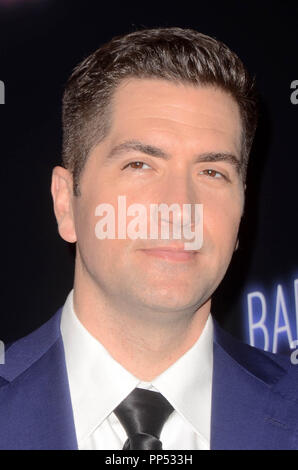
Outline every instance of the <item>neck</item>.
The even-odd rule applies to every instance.
[[[117,305],[103,294],[96,284],[92,282],[85,282],[81,277],[76,275],[74,285],[74,310],[79,320],[88,331],[94,337],[104,346],[114,359],[118,362],[127,370],[142,381],[151,381],[178,360],[185,352],[191,348],[200,336],[206,323],[210,310],[210,299],[199,308],[172,312],[159,311],[144,307],[121,304]]]

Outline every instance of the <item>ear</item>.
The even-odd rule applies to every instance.
[[[72,243],[76,242],[77,240],[74,221],[72,204],[73,196],[73,179],[71,173],[66,169],[60,166],[56,166],[53,170],[52,174],[51,191],[53,199],[54,212],[57,220],[59,235],[66,241]]]

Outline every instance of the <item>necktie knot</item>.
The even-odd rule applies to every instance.
[[[162,449],[162,444],[159,439],[164,424],[167,419],[173,410],[171,404],[160,393],[139,388],[135,388],[117,407],[114,412],[123,426],[128,436],[128,438],[124,445],[123,449],[143,449],[147,450],[152,449]]]

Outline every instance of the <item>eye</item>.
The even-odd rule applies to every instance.
[[[215,179],[224,178],[226,179],[226,177],[220,172],[216,170],[212,169],[205,169],[200,172],[200,174],[204,174],[210,177]]]
[[[134,161],[129,163],[124,166],[123,170],[130,167],[131,168],[134,170],[137,170],[150,169],[151,167],[145,163],[140,161]]]

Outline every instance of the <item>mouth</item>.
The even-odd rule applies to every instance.
[[[156,247],[139,250],[145,254],[145,255],[162,259],[169,261],[176,262],[186,262],[193,261],[198,254],[198,250],[186,250],[181,246],[163,246],[159,247]]]

